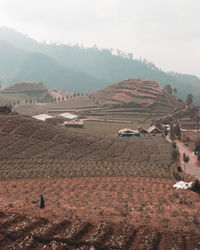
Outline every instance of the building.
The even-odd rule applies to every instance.
[[[124,129],[119,130],[118,135],[122,137],[127,136],[133,136],[134,135],[134,131],[128,128],[124,128]]]
[[[161,130],[156,127],[154,125],[152,126],[148,129],[148,133],[151,134],[160,134],[161,132]]]
[[[78,118],[78,116],[67,112],[66,113],[62,113],[58,115],[57,116],[61,117],[67,120],[73,120]]]
[[[140,132],[137,130],[133,130],[134,136],[140,136]]]
[[[144,128],[138,128],[138,130],[141,134],[146,135],[144,134],[148,134],[148,130],[147,130]]]
[[[36,119],[38,120],[45,121],[46,121],[46,119],[52,118],[52,116],[45,114],[39,114],[41,115],[36,115],[32,117]]]
[[[81,120],[77,121],[66,121],[62,124],[66,127],[70,127],[79,128],[83,128],[84,124],[85,123]]]

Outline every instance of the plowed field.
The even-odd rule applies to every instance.
[[[96,249],[200,249],[200,222],[199,218],[200,204],[199,195],[187,190],[175,190],[171,187],[175,182],[172,180],[149,178],[119,177],[95,177],[93,178],[38,179],[26,180],[13,180],[0,182],[0,212],[0,225],[1,249],[27,249],[31,248],[42,249],[91,249],[92,245]],[[45,209],[39,209],[39,202],[40,194],[44,196],[45,204]]]

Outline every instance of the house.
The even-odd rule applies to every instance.
[[[147,129],[140,127],[142,128],[138,128],[138,130],[140,133],[141,134],[146,135],[144,134],[148,134],[148,130],[145,130]]]
[[[133,136],[134,135],[134,131],[128,128],[124,128],[124,129],[119,130],[118,135],[122,137],[127,136]]]
[[[58,116],[64,118],[66,120],[73,120],[78,118],[78,116],[67,112],[66,113],[62,113],[56,116]]]
[[[41,114],[33,116],[33,118],[38,119],[36,120],[46,121],[46,119],[52,118],[52,116],[45,114]]]
[[[162,128],[165,130],[170,131],[170,125],[169,124],[165,124],[161,126],[163,127]]]
[[[62,124],[66,127],[70,127],[79,128],[83,128],[84,122],[81,120],[77,121],[66,121]]]
[[[12,107],[10,106],[0,106],[0,114],[7,114],[12,112]]]
[[[152,126],[148,129],[148,133],[151,134],[160,134],[161,132],[161,130],[156,127],[154,125]]]
[[[54,117],[48,118],[47,117],[46,122],[51,125],[55,125],[53,126],[64,124],[62,123],[66,120],[64,118],[56,116],[52,116]]]
[[[133,130],[134,136],[140,136],[140,132],[137,130]]]

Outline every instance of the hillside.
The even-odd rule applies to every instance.
[[[58,98],[62,99],[62,97],[66,97],[67,95],[71,95],[71,93],[59,90],[54,89],[50,89],[46,87],[41,83],[25,82],[20,82],[14,84],[9,87],[2,90],[0,90],[0,104],[16,103],[35,102],[50,102],[55,99],[53,98]]]
[[[29,53],[37,52],[47,56],[53,59],[57,66],[63,67],[73,71],[73,73],[77,73],[78,76],[73,79],[72,84],[76,84],[73,87],[68,85],[69,80],[64,82],[62,77],[60,77],[56,84],[57,88],[64,89],[70,91],[76,91],[89,92],[98,90],[107,86],[112,83],[120,81],[129,78],[142,78],[152,80],[157,80],[162,87],[167,84],[171,84],[173,88],[177,88],[179,97],[185,98],[187,94],[191,92],[197,101],[200,94],[200,80],[198,77],[190,75],[186,75],[170,72],[168,73],[161,70],[151,62],[135,59],[131,53],[127,55],[120,51],[114,54],[113,54],[112,50],[106,49],[101,50],[96,47],[90,48],[85,48],[81,46],[62,45],[52,44],[51,45],[39,43],[32,39],[20,33],[10,29],[4,28],[0,28],[0,40],[7,42],[14,47]],[[48,86],[52,87],[53,81],[50,79],[54,79],[53,70],[51,77],[41,79],[43,75],[39,75],[40,79],[37,78],[37,81],[43,81]],[[18,79],[21,81],[36,81],[35,77],[34,75],[30,75],[29,79]],[[2,80],[4,85],[10,84],[13,80],[13,78],[9,80]],[[13,75],[12,71],[8,71],[4,75],[4,79],[9,75]],[[81,71],[84,75],[79,75]]]
[[[175,169],[172,158],[172,146],[161,136],[146,136],[139,138],[119,138],[115,130],[113,135],[98,136],[94,133],[82,134],[77,131],[53,127],[28,116],[9,114],[11,115],[0,115],[0,225],[0,245],[2,249],[16,248],[20,247],[24,249],[32,248],[67,249],[89,249],[93,246],[97,249],[160,249],[166,248],[171,249],[194,249],[199,247],[199,222],[198,213],[200,205],[198,194],[188,190],[175,190],[172,185],[176,182],[174,173]],[[40,193],[45,198],[45,209],[39,209]]]
[[[107,108],[111,111],[111,108],[116,114],[116,110],[126,113],[131,112],[147,113],[157,115],[161,117],[166,115],[176,110],[184,108],[184,102],[171,95],[167,94],[159,85],[156,81],[150,81],[142,79],[130,79],[114,84],[106,88],[95,93],[90,95],[90,98],[94,100],[97,105]]]
[[[60,65],[52,58],[44,54],[37,52],[26,52],[20,49],[15,48],[15,47],[8,43],[3,41],[0,38],[0,83],[5,87],[14,83],[15,82],[43,82],[48,87],[53,88],[57,88],[61,90],[85,92],[92,91],[96,90],[101,83],[105,87],[108,83],[108,82],[96,78],[85,73],[75,71],[64,66]]]

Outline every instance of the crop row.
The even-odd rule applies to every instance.
[[[154,229],[151,229],[147,227],[136,228],[125,223],[119,226],[103,222],[96,224],[92,224],[86,221],[80,221],[74,222],[64,219],[54,219],[54,221],[49,221],[43,217],[33,217],[23,218],[19,216],[21,220],[19,223],[13,222],[11,225],[0,232],[0,236],[1,240],[0,245],[1,249],[29,249],[36,248],[40,249],[44,248],[53,249],[73,249],[77,248],[82,249],[91,249],[92,247],[96,249],[162,249],[165,245],[165,249],[198,249],[198,239],[200,235],[195,233],[187,235],[186,239],[183,232],[175,232],[162,233]],[[2,220],[10,220],[7,218],[0,218],[0,222]]]
[[[69,177],[76,177],[99,176],[132,176],[145,177],[168,178],[173,178],[170,173],[168,165],[162,164],[136,163],[109,161],[85,161],[50,159],[11,159],[7,160],[0,160],[0,179],[25,178],[38,178]]]

